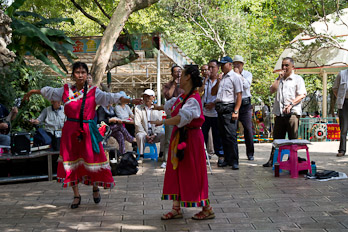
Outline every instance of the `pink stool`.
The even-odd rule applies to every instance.
[[[277,160],[279,164],[279,168],[282,169],[289,170],[291,173],[291,178],[298,178],[298,175],[299,171],[304,170],[310,170],[311,173],[311,166],[309,153],[307,145],[303,145],[293,144],[291,145],[283,145],[279,146],[279,148],[278,153],[281,154],[282,149],[286,149],[290,150],[290,156],[288,160],[286,161],[281,161],[281,155],[280,157],[279,155]],[[298,156],[297,151],[301,149],[306,149],[307,157],[307,161],[304,161],[299,163],[298,160]]]

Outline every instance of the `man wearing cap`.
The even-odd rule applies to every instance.
[[[153,110],[153,102],[155,98],[155,92],[150,89],[146,89],[143,94],[143,99],[144,103],[135,107],[135,120],[134,118],[135,126],[135,130],[138,149],[140,155],[144,155],[144,146],[145,142],[150,143],[156,143],[160,142],[160,152],[163,152],[164,145],[164,134],[162,131],[162,126],[157,126],[154,124],[150,124],[149,121],[153,121],[162,120],[161,113],[157,110]]]
[[[303,99],[307,94],[304,81],[302,77],[294,73],[294,62],[292,58],[288,57],[283,59],[281,68],[283,68],[279,75],[273,83],[270,88],[270,94],[276,93],[273,110],[273,112],[275,115],[275,122],[273,132],[273,139],[285,139],[286,133],[288,133],[288,139],[297,139],[298,137],[299,119],[302,114],[302,110],[301,103]],[[273,146],[268,163],[263,164],[264,167],[272,167],[275,148]]]
[[[171,69],[172,80],[163,86],[162,93],[167,101],[174,97],[178,97],[180,94],[184,93],[184,90],[179,87],[182,70],[180,66],[174,64]],[[165,134],[164,151],[163,164],[162,162],[161,168],[165,168],[168,155],[169,146],[171,134],[173,129],[173,126],[169,125],[165,125]],[[167,115],[167,118],[170,118],[170,115]]]
[[[220,78],[212,89],[211,93],[213,96],[216,95],[215,108],[218,114],[218,125],[220,134],[221,134],[224,153],[224,162],[218,166],[223,167],[228,165],[232,166],[233,170],[239,170],[239,159],[237,137],[237,122],[242,99],[243,84],[241,76],[233,71],[233,65],[232,67],[233,60],[228,56],[224,56],[219,63],[221,64],[221,69],[224,74],[220,81]]]
[[[241,75],[243,83],[242,102],[240,107],[238,120],[242,123],[244,130],[244,136],[246,148],[246,153],[247,157],[250,161],[254,160],[254,144],[253,140],[252,119],[251,93],[250,89],[252,81],[252,74],[249,72],[243,69],[245,63],[242,56],[238,55],[235,55],[233,62],[234,71]]]

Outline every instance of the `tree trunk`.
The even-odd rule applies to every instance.
[[[113,47],[131,13],[138,10],[148,7],[153,4],[160,0],[120,0],[120,1],[115,10],[105,31],[99,47],[97,51],[92,65],[91,72],[93,79],[93,83],[98,86],[102,80],[104,74],[109,60],[113,49]]]

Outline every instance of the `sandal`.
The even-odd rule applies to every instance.
[[[79,199],[78,203],[74,204],[73,202],[71,205],[71,209],[75,209],[78,208],[79,204],[80,206],[81,200],[81,196],[80,195],[78,196],[74,196],[74,200],[77,199]]]
[[[161,220],[165,220],[176,219],[183,218],[183,214],[181,212],[180,206],[173,206],[172,211],[171,211],[166,214],[162,215]]]
[[[212,207],[210,207],[206,209],[205,208],[201,211],[193,216],[192,219],[195,220],[201,220],[214,219],[215,217],[215,215],[212,209]]]
[[[100,192],[99,195],[97,198],[93,197],[94,202],[97,204],[101,201],[101,197]],[[99,192],[99,187],[98,189],[93,189],[93,193],[98,192]]]

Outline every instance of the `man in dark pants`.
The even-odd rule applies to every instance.
[[[271,86],[270,89],[270,93],[272,94],[276,92],[275,100],[273,109],[273,113],[276,115],[275,119],[275,123],[273,131],[273,139],[285,139],[286,133],[288,133],[288,139],[297,139],[298,137],[299,119],[302,114],[302,110],[301,103],[303,99],[307,94],[304,81],[302,77],[294,73],[294,62],[292,58],[287,57],[282,60],[282,71]],[[275,150],[273,146],[270,157],[267,163],[263,164],[264,167],[272,167],[274,152]]]
[[[232,59],[228,56],[222,58],[220,62],[221,66],[221,69],[224,74],[221,79],[219,78],[216,84],[212,89],[211,93],[214,97],[216,94],[215,108],[218,113],[218,121],[219,131],[221,135],[222,139],[224,154],[224,161],[221,166],[231,165],[233,170],[239,170],[239,159],[237,137],[237,123],[239,111],[241,105],[243,86],[241,76],[233,71]]]
[[[244,136],[246,148],[246,153],[248,160],[253,161],[254,159],[254,143],[253,139],[252,120],[251,94],[250,89],[252,81],[252,74],[249,72],[243,69],[245,63],[242,56],[236,55],[233,60],[234,71],[241,75],[242,77],[243,84],[242,103],[240,108],[238,120],[242,123],[244,130]]]
[[[206,146],[208,147],[208,140],[210,127],[212,130],[212,134],[214,149],[214,153],[219,157],[218,162],[218,167],[223,163],[223,159],[224,155],[221,139],[222,136],[219,135],[218,122],[218,114],[215,109],[215,103],[216,97],[211,94],[213,88],[217,82],[219,75],[218,73],[219,69],[218,60],[211,60],[208,64],[208,66],[210,73],[209,77],[205,78],[204,85],[200,88],[204,88],[204,95],[202,96],[203,112],[205,119],[205,121],[202,126],[202,130]]]
[[[344,70],[342,70],[337,76],[334,83],[333,88],[333,92],[337,98],[337,103],[339,116],[340,134],[340,142],[339,149],[337,155],[337,157],[341,157],[345,155],[346,149],[346,140],[348,128],[348,91],[347,93],[348,87],[348,82],[347,84],[348,78],[348,69]]]

